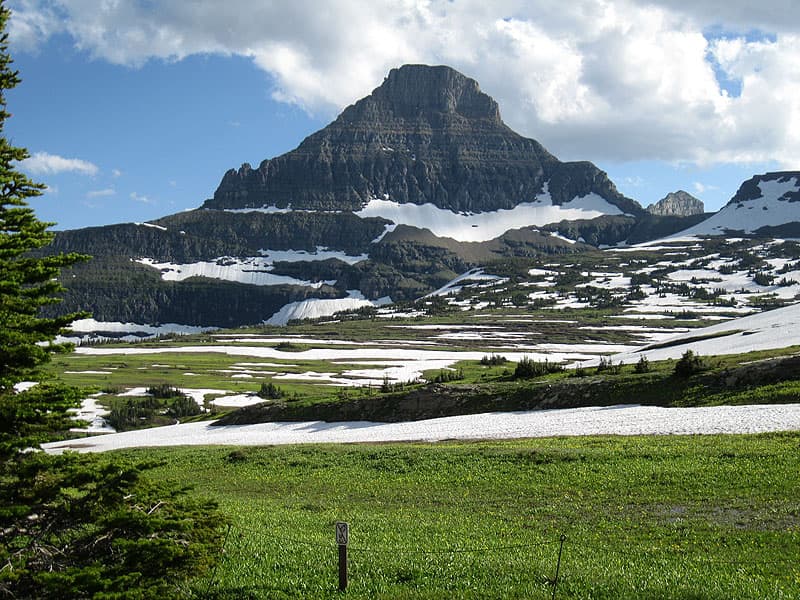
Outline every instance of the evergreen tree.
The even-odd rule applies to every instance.
[[[38,251],[52,241],[51,224],[39,221],[25,201],[41,194],[43,187],[16,170],[16,164],[27,157],[26,151],[7,142],[3,128],[8,116],[5,93],[20,82],[17,71],[12,70],[5,27],[10,13],[0,0],[0,241],[0,598],[48,599],[87,598],[141,599],[146,598],[179,598],[188,595],[187,580],[209,568],[218,552],[220,539],[220,520],[213,503],[195,499],[184,490],[153,484],[144,476],[149,465],[137,464],[114,458],[67,455],[54,457],[35,450],[41,442],[52,439],[74,424],[67,410],[77,405],[80,395],[68,387],[41,383],[24,392],[14,387],[26,379],[40,380],[37,370],[55,352],[67,352],[70,346],[54,343],[56,335],[82,313],[44,319],[39,310],[57,301],[63,289],[57,279],[61,269],[86,258],[77,254],[46,255]]]
[[[8,53],[8,37],[4,30],[10,12],[0,3],[0,101],[0,459],[12,458],[15,452],[45,440],[49,433],[62,429],[69,424],[66,409],[76,405],[78,398],[75,393],[58,387],[44,386],[22,393],[17,393],[14,386],[25,379],[35,377],[37,367],[47,361],[52,353],[66,351],[68,346],[53,343],[55,336],[81,314],[72,314],[57,318],[42,318],[39,314],[40,308],[58,301],[63,288],[57,280],[60,269],[86,258],[77,254],[62,254],[36,257],[30,253],[50,243],[55,235],[47,230],[52,224],[38,220],[25,200],[41,195],[44,186],[33,182],[16,169],[16,163],[28,157],[27,150],[10,145],[4,134],[5,121],[9,116],[6,104],[6,93],[20,82],[18,72],[11,68],[12,61]]]

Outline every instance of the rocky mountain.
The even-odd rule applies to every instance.
[[[476,82],[446,66],[409,65],[393,70],[369,96],[346,108],[333,123],[305,139],[295,150],[263,162],[256,170],[247,165],[226,173],[214,195],[200,209],[169,216],[147,223],[132,223],[59,232],[49,251],[73,251],[91,254],[94,260],[63,273],[68,289],[64,302],[50,311],[90,310],[96,320],[149,324],[168,323],[229,327],[388,302],[415,300],[443,286],[468,270],[518,259],[543,259],[552,254],[577,254],[598,246],[660,238],[698,223],[704,216],[655,215],[619,193],[604,172],[588,162],[561,162],[532,139],[518,135],[502,122],[497,103],[480,89]],[[795,207],[788,180],[765,180],[740,189],[739,203],[755,203],[765,185],[771,195],[779,187]]]
[[[671,216],[686,217],[705,213],[703,202],[690,194],[682,190],[677,191],[669,193],[663,198],[657,202],[648,206],[646,209],[650,214],[661,216]]]
[[[593,193],[610,205],[610,211],[638,216],[642,211],[638,203],[620,194],[604,172],[588,162],[562,163],[536,141],[517,134],[503,123],[497,103],[481,91],[477,82],[446,66],[407,65],[390,71],[383,83],[365,98],[346,108],[334,122],[304,140],[295,150],[261,163],[256,170],[248,164],[226,173],[212,199],[205,202],[204,208],[233,209],[276,207],[311,210],[360,210],[375,198],[399,203],[428,204],[457,213],[509,209],[547,194],[556,207]]]

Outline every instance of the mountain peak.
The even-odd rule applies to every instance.
[[[627,214],[640,214],[641,206],[620,194],[602,171],[588,162],[562,163],[538,142],[517,134],[502,122],[497,103],[481,90],[476,81],[447,66],[405,65],[391,70],[374,92],[347,107],[332,123],[306,138],[295,150],[262,162],[257,169],[228,170],[206,208],[250,208],[273,207],[309,210],[359,211],[375,198],[402,204],[431,205],[457,213],[474,213],[508,209],[543,197],[557,206],[594,193]]]
[[[699,214],[703,214],[705,209],[702,201],[683,190],[669,193],[663,198],[656,203],[647,207],[647,211],[652,214],[660,216],[679,216],[684,217]]]
[[[391,70],[381,85],[373,91],[371,98],[376,101],[389,104],[396,115],[410,117],[420,113],[431,112],[457,114],[467,118],[484,118],[500,122],[499,106],[491,97],[481,91],[478,82],[447,66],[433,66],[417,64],[408,64]]]

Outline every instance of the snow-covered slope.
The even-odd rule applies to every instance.
[[[123,448],[202,445],[263,445],[319,443],[367,443],[413,441],[434,441],[458,439],[503,439],[587,435],[681,435],[791,431],[800,429],[800,404],[783,405],[724,406],[693,408],[667,408],[644,406],[591,407],[586,408],[466,415],[400,423],[344,422],[327,423],[323,422],[265,423],[253,425],[217,426],[202,422],[146,429],[43,444],[43,449],[50,454],[60,454],[66,451],[85,452],[100,452]]]
[[[333,315],[338,312],[357,309],[366,306],[377,306],[390,303],[390,299],[386,298],[373,302],[365,298],[358,291],[350,291],[350,297],[335,299],[310,299],[298,302],[293,302],[285,305],[265,322],[271,325],[286,325],[289,321],[297,319],[313,319]]]
[[[638,350],[615,355],[610,358],[613,363],[621,362],[628,364],[638,361],[641,356],[646,356],[650,360],[678,359],[688,350],[704,356],[739,354],[753,351],[783,348],[800,345],[800,304],[794,304],[786,307],[743,317],[669,338],[658,344],[656,348],[650,349],[646,346]]]
[[[521,203],[511,209],[474,213],[457,213],[428,204],[397,203],[389,199],[372,199],[361,211],[354,213],[363,218],[380,217],[393,221],[397,225],[406,225],[429,230],[436,236],[450,238],[462,242],[485,242],[498,237],[510,230],[530,226],[541,226],[566,220],[589,220],[605,215],[624,215],[620,209],[593,192],[560,205],[554,204],[546,186],[544,192],[538,195],[533,202]]]
[[[757,176],[743,184],[736,196],[724,207],[710,218],[690,228],[671,237],[675,238],[689,236],[722,235],[729,231],[752,233],[763,227],[775,227],[795,222],[800,223],[800,176],[795,173],[771,173],[765,175]]]

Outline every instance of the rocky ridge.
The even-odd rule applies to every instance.
[[[657,202],[648,206],[646,210],[651,214],[659,216],[676,216],[683,217],[704,214],[705,210],[703,202],[690,194],[682,190],[669,193],[663,198]]]

